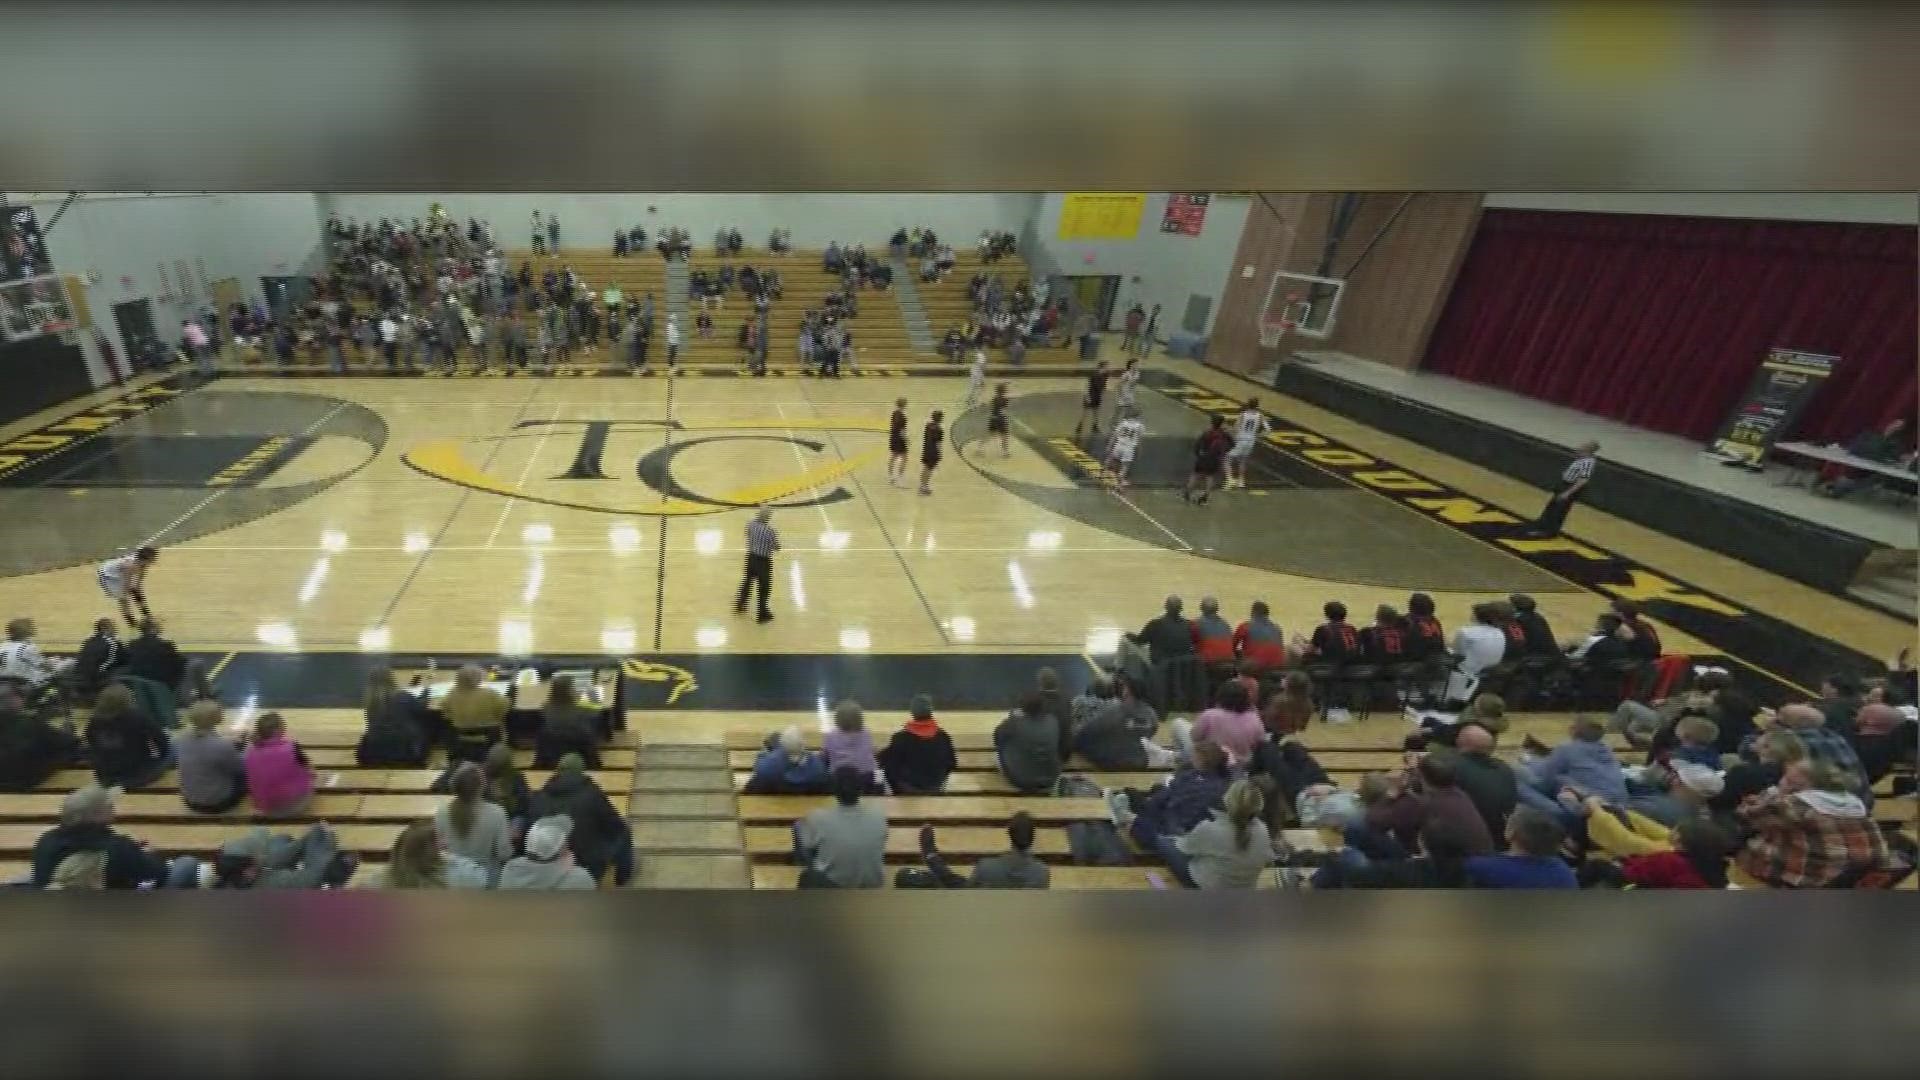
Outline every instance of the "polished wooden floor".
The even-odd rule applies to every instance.
[[[964,378],[754,379],[687,377],[642,379],[226,379],[185,396],[306,395],[366,408],[386,425],[383,447],[322,437],[260,485],[321,484],[315,495],[179,543],[162,534],[148,597],[183,647],[200,650],[527,653],[1107,652],[1116,633],[1139,626],[1167,593],[1216,595],[1236,622],[1252,599],[1266,599],[1288,630],[1310,628],[1326,599],[1343,599],[1362,621],[1376,603],[1400,604],[1430,579],[1415,550],[1388,580],[1361,584],[1216,560],[1164,527],[1121,534],[1057,512],[1021,492],[1074,486],[1028,439],[1016,439],[1006,460],[977,425],[937,472],[931,497],[888,484],[884,427],[895,397],[907,397],[915,436],[930,409],[963,412]],[[1571,529],[1871,655],[1888,656],[1911,639],[1913,627],[1581,507]],[[1499,505],[1529,514],[1540,496],[1525,486],[1269,392],[1268,408]],[[0,610],[37,616],[50,648],[76,643],[106,607],[86,563],[0,579]],[[835,499],[775,513],[786,547],[776,564],[773,624],[758,625],[731,612],[748,512],[715,501]],[[1542,586],[1536,569],[1512,558],[1513,580],[1488,590],[1435,593],[1449,627],[1488,592],[1529,587],[1565,634],[1587,626],[1602,600],[1570,584]],[[1258,515],[1253,494],[1227,493],[1214,511],[1289,543],[1285,514]],[[601,480],[569,479],[591,422],[607,422]],[[454,483],[407,463],[445,448],[489,479]],[[669,471],[684,497],[635,481],[633,463],[675,443]],[[1156,364],[1227,395],[1244,396],[1251,386],[1184,360]],[[211,493],[165,532],[181,537],[220,519],[221,493]],[[1012,381],[1014,396],[1078,394],[1078,379],[1030,377]],[[1126,505],[1153,526],[1177,497],[1167,491],[1134,493]],[[1668,648],[1715,651],[1672,631]]]

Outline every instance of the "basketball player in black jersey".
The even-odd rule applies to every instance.
[[[940,462],[944,433],[942,429],[943,411],[935,410],[923,430],[923,446],[921,460],[923,469],[918,494],[931,495],[930,483],[931,477]]]
[[[1084,424],[1091,418],[1091,435],[1096,438],[1100,435],[1099,418],[1107,382],[1111,374],[1107,368],[1105,361],[1098,361],[1093,371],[1089,374],[1086,392],[1074,432],[1075,440],[1080,439]]]
[[[899,398],[890,419],[889,444],[890,457],[888,471],[890,485],[899,486],[908,463],[909,443],[907,436],[908,417],[906,411],[907,399]]]
[[[998,436],[1003,458],[1010,457],[1009,421],[1007,416],[1008,400],[1008,383],[1002,382],[997,384],[991,401],[988,428],[989,433]]]

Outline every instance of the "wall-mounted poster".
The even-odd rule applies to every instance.
[[[31,207],[13,206],[0,201],[0,280],[13,280],[51,273],[52,269],[35,212]]]
[[[1130,240],[1138,236],[1147,196],[1143,193],[1067,193],[1063,197],[1058,236],[1062,240]]]
[[[1161,232],[1193,236],[1201,235],[1211,195],[1204,193],[1171,193],[1168,199],[1161,226]]]

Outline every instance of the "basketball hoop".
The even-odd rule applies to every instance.
[[[1275,320],[1262,320],[1260,328],[1260,344],[1262,348],[1270,349],[1277,348],[1286,334],[1295,328],[1294,321],[1283,318]]]

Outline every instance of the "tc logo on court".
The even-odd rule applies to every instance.
[[[533,420],[520,422],[504,435],[466,439],[439,439],[416,445],[402,455],[407,465],[424,474],[472,489],[539,503],[621,515],[696,516],[767,504],[790,508],[825,504],[853,497],[839,482],[849,474],[884,457],[885,422],[805,419],[703,421]]]
[[[630,682],[658,685],[666,691],[664,705],[673,705],[684,695],[698,691],[699,684],[695,676],[688,670],[676,666],[638,658],[627,658],[622,665],[622,676]]]

